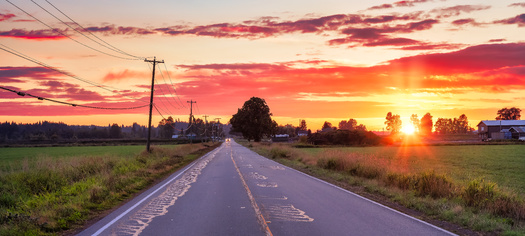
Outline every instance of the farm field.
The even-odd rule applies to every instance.
[[[297,149],[297,151],[316,156],[325,156],[335,152],[342,152],[352,154],[364,155],[372,160],[378,160],[378,165],[385,165],[388,169],[403,173],[418,173],[426,171],[434,171],[439,174],[444,174],[461,183],[474,179],[481,178],[495,183],[503,190],[511,191],[523,195],[525,194],[525,154],[525,145],[461,145],[457,146],[400,146],[364,147],[324,148],[311,148]]]
[[[152,153],[145,152],[145,146],[97,146],[63,147],[13,148],[0,148],[0,207],[0,235],[52,235],[63,234],[81,226],[88,220],[96,217],[166,176],[215,148],[218,144],[200,144],[191,144],[152,146]]]
[[[141,145],[139,146],[85,146],[63,147],[24,147],[0,148],[0,170],[10,167],[20,166],[20,162],[33,162],[39,159],[46,158],[60,159],[61,158],[84,156],[112,156],[121,157],[134,156],[144,150],[145,150],[145,146]]]

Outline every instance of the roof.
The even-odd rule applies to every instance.
[[[514,130],[518,132],[519,133],[525,133],[525,126],[522,126],[518,127],[511,127],[510,130]]]
[[[506,126],[525,126],[525,120],[482,120],[484,121],[480,121],[480,123],[476,126],[478,126],[482,123],[483,123],[487,126],[501,126],[499,125]]]

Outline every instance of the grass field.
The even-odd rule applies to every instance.
[[[494,182],[502,189],[525,195],[525,145],[465,145],[463,146],[405,146],[395,147],[391,146],[373,147],[318,148],[310,148],[298,149],[298,151],[310,154],[325,156],[335,152],[353,153],[367,156],[372,159],[379,160],[387,164],[389,169],[402,173],[417,173],[427,171],[434,171],[439,174],[444,174],[450,177],[455,181],[463,183],[473,179],[480,178]]]
[[[154,146],[151,153],[147,153],[144,146],[107,146],[85,147],[0,148],[0,235],[57,235],[78,227],[104,210],[110,209],[165,176],[182,167],[211,150],[219,144],[189,144]]]
[[[307,173],[344,187],[352,191],[382,200],[387,205],[393,202],[425,214],[425,218],[448,221],[460,226],[452,227],[451,231],[464,227],[477,231],[472,235],[525,235],[525,172],[525,145],[498,145],[396,146],[364,147],[333,147],[297,148],[290,144],[276,144],[244,143],[260,154]]]
[[[145,146],[85,146],[63,147],[24,147],[0,148],[0,171],[5,171],[16,170],[23,167],[25,165],[31,165],[31,163],[35,163],[39,160],[53,158],[51,159],[59,160],[71,157],[88,157],[101,156],[124,157],[128,157],[136,155],[145,149]]]

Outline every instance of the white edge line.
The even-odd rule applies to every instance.
[[[138,202],[116,217],[111,221],[102,227],[92,235],[95,236],[99,235],[112,225],[138,206],[143,202],[149,198],[161,189],[172,182],[187,171],[189,169],[195,165],[198,161],[208,155],[215,150],[212,150],[205,155],[195,161],[184,169],[178,174],[152,192]]]
[[[260,155],[256,153],[258,155],[266,159],[282,166],[290,170],[297,172],[310,178],[326,184],[335,188],[341,190],[359,198],[365,200],[369,202],[387,209],[411,219],[436,229],[448,234],[458,236],[458,235],[449,231],[434,225],[422,220],[406,214],[395,209],[391,208],[379,203],[369,199],[357,194],[345,189],[317,178],[292,168],[284,165],[275,161]],[[248,150],[253,151],[251,150],[247,148]],[[239,145],[243,147],[245,146]]]

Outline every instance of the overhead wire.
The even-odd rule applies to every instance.
[[[36,98],[39,100],[44,100],[65,105],[69,105],[75,107],[80,107],[96,109],[115,110],[124,110],[137,109],[149,106],[149,105],[150,104],[146,105],[131,107],[122,107],[118,108],[102,107],[85,105],[66,102],[56,100],[34,95],[20,91],[18,91],[3,87],[0,87],[0,89],[1,89],[15,93],[19,95],[20,96],[27,96],[31,97]]]
[[[42,62],[28,56],[9,47],[5,45],[0,43],[0,50],[2,50],[19,57],[32,62],[48,69],[52,70],[70,77],[83,82],[107,91],[118,94],[131,99],[141,101],[140,99],[129,96],[124,94],[117,91],[115,90],[122,90],[120,89],[108,86],[88,80],[84,79],[65,71],[59,69]]]
[[[157,91],[162,92],[162,94],[163,96],[157,96],[158,99],[160,103],[168,112],[168,114],[174,114],[176,113],[172,112],[171,111],[165,104],[160,97],[164,97],[164,99],[165,100],[167,99],[164,96],[164,90],[163,92],[162,85],[161,87],[158,83],[158,81],[154,80],[154,82],[157,86],[158,90],[156,89],[154,89],[154,94]],[[152,70],[152,68],[148,62],[147,64],[150,70]],[[161,95],[161,94],[156,93],[159,95]],[[168,104],[172,105],[169,103],[168,103]]]
[[[118,52],[122,54],[142,60],[146,58],[142,57],[141,57],[130,54],[114,46],[102,39],[98,37],[89,30],[84,27],[70,17],[53,4],[47,0],[45,0],[48,4],[78,26],[84,31],[88,33],[92,36],[104,43],[105,45],[102,44],[92,39],[81,32],[72,27],[68,24],[57,18],[57,17],[50,13],[53,16],[69,27],[82,35],[98,44],[116,52]],[[38,6],[40,6],[32,0],[30,0]],[[46,12],[48,11],[44,9]]]
[[[181,99],[175,99],[175,97],[176,95],[178,98],[178,96],[174,88],[172,87],[174,86],[172,82],[171,81],[171,77],[170,80],[172,86],[169,86],[164,76],[164,73],[161,68],[160,65],[157,64],[161,75],[164,82],[167,86],[169,92],[172,98],[175,102],[178,105],[184,107],[183,103],[179,100]],[[168,75],[169,77],[169,72],[167,69],[166,72]],[[170,88],[173,90],[173,93],[171,91]],[[176,94],[174,96],[173,94]],[[165,62],[164,65],[165,67]],[[181,108],[176,108],[179,109]]]
[[[173,89],[178,100],[182,107],[186,108],[187,110],[187,108],[182,101],[181,101],[179,96],[175,89],[175,85],[174,85],[168,70],[166,64],[167,63],[163,63],[165,68],[165,70],[167,74]]]
[[[63,36],[68,38],[81,45],[98,52],[109,56],[121,59],[128,60],[141,60],[143,59],[133,58],[127,58],[107,53],[99,50],[81,42],[62,32],[52,27],[21,8],[15,4],[8,0],[4,0],[6,1],[27,15],[54,31]]]

